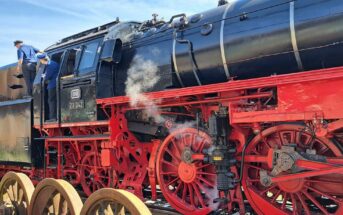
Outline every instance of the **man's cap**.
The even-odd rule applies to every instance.
[[[38,53],[37,55],[36,53],[36,58],[40,60],[42,59],[46,59],[47,58],[47,54],[45,53]]]
[[[17,44],[20,44],[24,42],[20,40],[16,40],[13,42],[14,44],[15,47]]]

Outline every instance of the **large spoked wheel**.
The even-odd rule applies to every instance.
[[[133,194],[127,191],[123,190],[118,190],[110,188],[105,188],[100,190],[99,190],[92,194],[86,201],[81,211],[81,215],[92,215],[96,214],[113,215],[129,215],[127,214],[136,215],[151,215],[151,213],[145,204],[137,197]]]
[[[94,192],[102,188],[110,187],[111,183],[111,177],[110,172],[111,172],[109,168],[105,168],[101,167],[99,155],[96,155],[98,154],[92,152],[92,153],[87,154],[83,159],[81,163],[80,171],[81,179],[81,183],[83,190],[87,196],[89,196]]]
[[[315,214],[343,214],[343,187],[342,183],[343,179],[342,175],[335,174],[305,178],[303,178],[275,183],[269,186],[263,186],[260,181],[260,171],[265,170],[269,173],[271,172],[270,165],[260,162],[255,159],[252,159],[244,164],[244,172],[242,184],[247,198],[251,205],[258,214],[273,214],[277,215],[286,214],[302,214],[306,215]],[[298,151],[304,152],[308,149],[315,150],[319,156],[334,157],[342,156],[342,152],[329,139],[316,137],[306,132],[303,126],[295,125],[280,125],[268,129],[264,131],[250,142],[246,152],[246,156],[267,157],[270,149],[280,148],[285,145],[295,145]],[[288,172],[282,172],[281,175],[288,174]]]
[[[71,215],[79,215],[81,211],[83,205],[81,200],[77,192],[73,186],[67,182],[63,180],[58,180],[48,178],[50,179],[45,179],[38,184],[33,194],[31,203],[29,209],[29,215],[43,215],[48,214]]]
[[[171,205],[173,207],[183,214],[207,214],[212,211],[217,209],[218,205],[213,202],[214,199],[218,198],[218,192],[216,186],[216,180],[215,167],[210,164],[206,164],[201,161],[192,161],[191,157],[192,153],[200,153],[211,146],[211,138],[205,133],[192,128],[178,130],[170,134],[161,145],[156,162],[157,168],[157,175],[160,187],[165,198]]]
[[[34,189],[34,187],[29,177],[22,173],[8,172],[2,179],[0,183],[0,201],[5,204],[9,207],[12,213],[11,214],[23,215],[28,214],[28,209]]]

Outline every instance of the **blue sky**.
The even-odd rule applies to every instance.
[[[175,14],[184,12],[189,15],[213,8],[217,6],[217,0],[0,0],[0,67],[12,63],[16,61],[16,50],[12,42],[17,39],[23,40],[26,44],[30,44],[42,50],[62,38],[84,30],[104,24],[113,21],[117,16],[123,21],[137,20],[142,21],[151,18],[151,14],[157,13],[166,20]]]

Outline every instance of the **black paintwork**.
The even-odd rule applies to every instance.
[[[49,49],[49,55],[67,50],[82,48],[86,44],[95,40],[102,44],[105,37],[103,49],[96,58],[98,63],[85,77],[78,74],[77,64],[74,69],[73,77],[59,80],[60,91],[59,102],[61,109],[60,118],[61,122],[95,121],[100,116],[95,103],[95,98],[102,98],[125,95],[127,73],[135,56],[140,56],[144,59],[153,61],[159,68],[160,81],[149,91],[155,91],[186,86],[203,85],[224,82],[233,79],[245,79],[300,71],[294,52],[291,38],[290,17],[290,0],[239,0],[193,16],[188,18],[188,24],[178,24],[173,27],[167,23],[154,26],[149,22],[142,26],[138,23],[114,23],[106,30],[102,30],[93,37],[82,34],[82,38],[73,43],[65,39],[65,46],[61,43]],[[294,16],[296,40],[304,70],[309,70],[342,65],[340,58],[343,54],[343,49],[339,43],[343,35],[343,3],[339,0],[303,0],[294,2]],[[76,105],[70,98],[70,93],[73,88],[81,88],[82,98],[79,104],[80,109],[69,110]],[[223,43],[225,58],[228,67],[229,77],[225,73],[221,44],[221,32],[223,32]],[[134,35],[130,40],[124,39],[130,34]],[[35,105],[35,120],[39,108]],[[82,59],[81,54],[77,51],[77,59]],[[120,46],[116,44],[115,39],[121,40]],[[66,68],[62,67],[60,72],[63,73]],[[35,96],[38,102],[41,96]],[[178,71],[181,81],[176,76]],[[173,57],[175,49],[175,62]]]

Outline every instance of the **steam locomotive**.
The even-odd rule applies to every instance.
[[[142,199],[164,199],[176,210],[184,214],[207,214],[212,212],[247,213],[246,198],[256,214],[314,214],[343,213],[342,174],[334,168],[341,168],[343,148],[340,122],[342,115],[339,111],[343,77],[342,63],[343,49],[343,3],[339,0],[241,0],[229,2],[222,1],[217,8],[191,16],[184,14],[175,15],[169,21],[159,20],[157,15],[145,22],[122,22],[118,20],[65,38],[46,49],[50,58],[61,65],[57,81],[57,104],[58,116],[56,121],[47,120],[48,111],[46,85],[41,77],[44,72],[44,65],[39,66],[34,85],[33,97],[22,99],[25,89],[21,76],[13,73],[12,66],[0,68],[0,119],[1,175],[11,170],[27,173],[34,182],[48,177],[65,179],[87,195],[103,187],[116,187],[129,190]],[[332,172],[324,173],[330,167]]]

